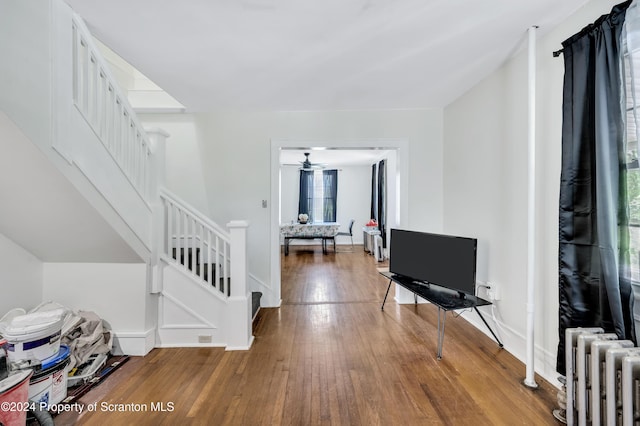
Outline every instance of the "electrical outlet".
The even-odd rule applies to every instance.
[[[479,297],[486,299],[490,299],[490,291],[489,287],[491,285],[487,282],[482,282],[478,281],[476,284],[476,296]]]
[[[210,335],[199,335],[198,338],[198,342],[201,343],[212,343],[212,336]]]
[[[491,282],[487,282],[480,287],[484,289],[484,294],[480,294],[479,296],[484,298],[492,302],[500,300],[500,290],[498,284]]]
[[[492,300],[497,301],[499,301],[501,298],[501,294],[499,285],[495,283],[492,283],[491,285],[491,289],[490,289],[492,296]]]

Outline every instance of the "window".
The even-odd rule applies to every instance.
[[[320,222],[336,222],[337,180],[337,170],[317,170],[311,171],[301,170],[300,175],[299,214],[303,213],[308,214],[311,221]]]
[[[313,203],[313,212],[310,217],[317,218],[324,218],[324,188],[322,172],[319,170],[314,170],[314,180]]]
[[[638,160],[638,131],[637,124],[640,117],[640,79],[640,55],[636,54],[634,58],[627,51],[624,56],[623,63],[625,74],[626,116],[626,150],[627,156],[626,161],[627,165],[626,172],[626,185],[628,200],[629,228],[629,241],[628,245],[629,267],[632,281],[640,285],[640,168]]]

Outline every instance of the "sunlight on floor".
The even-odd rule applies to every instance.
[[[323,304],[321,305],[315,305],[310,307],[308,312],[309,318],[311,325],[314,330],[318,331],[329,328],[334,320],[333,305],[328,305]]]

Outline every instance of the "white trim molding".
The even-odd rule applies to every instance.
[[[113,353],[119,355],[146,356],[156,345],[155,337],[156,333],[155,327],[142,332],[120,331],[112,331],[114,339],[113,340]]]

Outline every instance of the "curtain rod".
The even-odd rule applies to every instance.
[[[563,53],[564,49],[561,49],[553,52],[553,58],[558,57]]]

